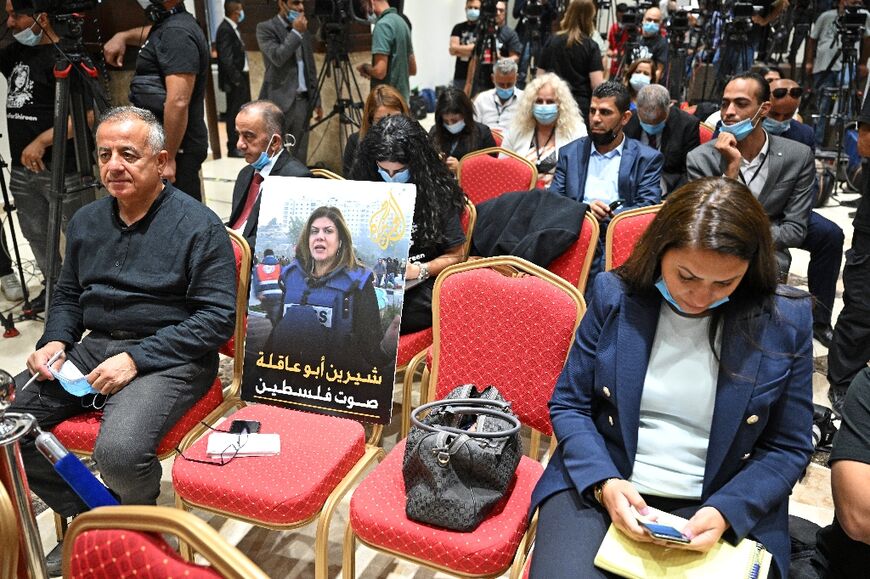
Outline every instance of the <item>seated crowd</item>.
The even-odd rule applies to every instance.
[[[417,69],[406,23],[385,0],[369,0],[375,23],[372,62],[359,68],[372,81],[359,128],[344,148],[341,175],[348,180],[416,185],[412,246],[403,272],[378,262],[374,286],[387,288],[386,277],[421,281],[405,293],[399,333],[403,337],[433,327],[433,290],[439,273],[466,258],[466,196],[457,177],[467,154],[501,145],[500,160],[522,158],[537,170],[537,194],[575,205],[599,224],[585,293],[588,307],[548,406],[557,446],[529,500],[538,518],[530,577],[611,577],[592,563],[610,524],[635,541],[706,553],[720,540],[735,543],[747,537],[763,543],[773,557],[770,577],[788,577],[790,566],[788,499],[813,455],[813,338],[829,349],[829,398],[843,425],[830,456],[835,520],[820,532],[812,565],[817,577],[857,577],[870,563],[870,501],[862,490],[870,468],[870,297],[870,203],[866,186],[844,272],[845,306],[834,327],[832,316],[844,245],[843,229],[813,210],[819,193],[814,156],[818,132],[796,117],[803,89],[778,71],[736,71],[725,84],[716,117],[705,119],[714,136],[702,144],[702,121],[673,102],[664,81],[668,51],[659,8],[647,9],[630,66],[613,68],[603,57],[614,55],[595,29],[596,7],[592,0],[573,0],[540,55],[536,77],[526,79],[527,59],[518,35],[505,24],[506,2],[496,2],[500,57],[479,85],[474,54],[481,0],[466,0],[466,21],[453,27],[448,51],[456,60],[453,82],[438,95],[429,132],[410,116],[407,79]],[[187,180],[182,133],[141,106],[112,108],[96,122],[95,143],[100,177],[110,196],[80,207],[65,226],[66,251],[43,333],[16,384],[37,376],[36,386],[20,391],[10,410],[33,414],[44,430],[95,407],[104,413],[93,455],[102,479],[123,504],[156,504],[162,470],[154,450],[163,436],[210,388],[218,371],[218,349],[233,333],[235,268],[226,226],[255,246],[262,180],[271,175],[312,177],[306,161],[308,115],[321,116],[303,2],[279,0],[277,17],[257,26],[268,68],[260,99],[246,94],[228,119],[231,153],[246,161],[236,180],[227,224],[177,185]],[[21,445],[30,488],[63,518],[88,510],[28,440]],[[614,217],[644,207],[659,211],[622,267],[605,272],[605,239]],[[686,517],[685,543],[665,542],[646,533],[637,520],[653,508]],[[809,251],[808,293],[786,286],[794,248]],[[280,291],[255,278],[255,288],[274,326],[282,320]],[[74,392],[52,375],[68,359],[82,370],[91,389]],[[859,117],[859,152],[870,157],[870,105],[868,98]],[[241,0],[227,0],[227,21],[239,24]],[[296,84],[290,97],[276,84],[289,73]],[[302,277],[316,286],[322,262],[317,262]],[[61,544],[48,556],[50,572],[58,570]],[[247,70],[227,87],[247,86]],[[284,146],[288,128],[299,146]],[[280,264],[268,249],[262,264]]]

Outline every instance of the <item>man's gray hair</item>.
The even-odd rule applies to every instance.
[[[667,88],[659,84],[651,84],[644,87],[637,93],[636,102],[637,109],[645,114],[653,115],[659,112],[668,110],[670,105],[670,95]]]
[[[102,115],[99,121],[98,127],[105,123],[135,120],[141,121],[148,125],[149,129],[147,144],[153,153],[158,153],[165,148],[165,133],[162,125],[153,113],[145,109],[133,106],[121,106],[110,109]]]
[[[261,99],[246,103],[241,107],[239,112],[246,111],[261,115],[264,121],[265,128],[270,135],[277,134],[283,139],[284,114],[280,108],[272,101],[265,99]]]
[[[493,74],[509,75],[514,74],[518,72],[518,68],[517,64],[513,59],[507,58],[503,58],[498,60],[494,67]]]

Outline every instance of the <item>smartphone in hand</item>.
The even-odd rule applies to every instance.
[[[690,539],[675,528],[670,526],[642,521],[638,521],[638,524],[643,528],[654,538],[670,542],[685,543],[691,543]]]

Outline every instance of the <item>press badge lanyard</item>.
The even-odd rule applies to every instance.
[[[741,181],[748,187],[749,187],[758,175],[760,171],[764,166],[767,160],[769,153],[765,154],[761,162],[757,168],[748,182],[746,180],[742,170],[738,172]]]
[[[499,106],[500,100],[497,95],[493,94],[494,103],[497,113],[499,122],[503,113],[512,103],[517,97],[514,93],[503,106]]]
[[[535,148],[535,154],[539,165],[541,161],[541,149],[546,150],[547,145],[552,141],[556,131],[555,126],[552,130],[550,135],[547,140],[543,145],[544,146],[539,146],[537,136],[537,128],[535,130],[532,143]]]

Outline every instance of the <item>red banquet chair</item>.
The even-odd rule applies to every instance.
[[[662,204],[653,205],[625,211],[616,215],[611,221],[607,228],[605,244],[605,272],[621,266],[628,259],[641,236],[660,210]]]
[[[699,124],[699,129],[700,143],[702,144],[707,142],[711,140],[714,133],[714,129],[708,125],[703,122]]]
[[[183,577],[193,579],[269,579],[267,575],[237,549],[226,542],[217,531],[196,516],[174,508],[151,506],[115,506],[98,508],[80,515],[70,526],[63,553],[63,577],[70,579],[116,579],[120,577]],[[205,559],[210,565],[202,565],[186,561],[164,540],[161,533],[173,536]]]
[[[238,394],[241,384],[247,309],[247,301],[251,268],[251,251],[246,239],[234,230],[227,229],[234,250],[236,267],[236,315],[234,332],[229,341],[220,348],[221,354],[232,357],[234,362],[232,380],[225,394],[219,377],[216,377],[210,389],[169,431],[160,442],[156,450],[157,458],[163,460],[175,454],[177,448],[184,437],[191,432],[198,433],[206,428],[200,423],[213,421],[238,405]],[[90,456],[93,452],[102,419],[102,411],[92,411],[67,419],[56,426],[52,432],[67,449],[80,456]],[[60,540],[64,523],[56,514]]]
[[[417,368],[417,363],[411,364],[420,354],[424,354],[432,344],[433,338],[433,331],[431,327],[411,334],[399,335],[397,362],[397,373],[403,373],[403,408],[400,425],[400,437],[404,439],[410,428],[410,418],[411,398],[415,373],[414,371],[407,372],[408,367]],[[463,261],[468,258],[471,246],[472,237],[477,216],[474,204],[466,198],[466,207],[461,217],[461,223],[466,239],[463,249]]]
[[[550,263],[547,269],[573,284],[582,294],[585,290],[600,230],[598,222],[588,211],[584,216],[580,233],[577,240],[564,252],[560,256]]]
[[[549,436],[552,432],[547,404],[564,363],[585,306],[580,292],[567,281],[535,265],[515,257],[491,257],[450,266],[439,276],[434,287],[433,312],[435,321],[432,368],[428,383],[429,399],[443,397],[458,384],[473,383],[479,386],[496,385],[524,425]],[[404,558],[434,569],[465,577],[495,577],[513,567],[511,577],[518,575],[535,526],[527,518],[532,490],[543,471],[542,463],[523,455],[510,493],[478,528],[470,532],[456,532],[410,521],[405,514],[405,492],[402,468],[405,441],[401,441],[360,484],[351,498],[349,520],[345,535],[343,577],[355,578],[355,545],[357,540],[376,550]],[[539,449],[533,442],[529,455],[537,458]]]
[[[460,186],[472,202],[476,205],[507,192],[527,190],[533,189],[537,181],[537,170],[531,162],[511,151],[497,147],[483,149],[469,153],[460,159],[457,175]]]

